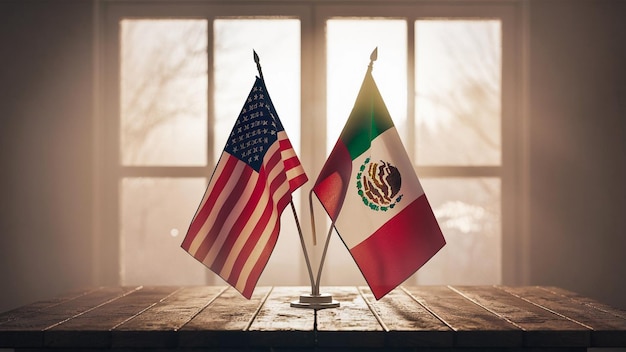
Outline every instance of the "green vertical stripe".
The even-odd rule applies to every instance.
[[[369,149],[372,141],[379,135],[388,129],[394,127],[393,122],[374,80],[371,74],[371,69],[366,74],[352,111],[340,136],[341,141],[345,144],[353,161],[354,159]]]

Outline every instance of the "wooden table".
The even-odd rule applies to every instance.
[[[310,290],[306,287],[258,287],[250,301],[229,287],[105,287],[74,292],[18,308],[0,315],[0,348],[32,350],[53,348],[62,350],[77,349],[85,351],[107,348],[123,350],[147,349],[267,351],[272,350],[357,350],[377,348],[384,350],[430,351],[508,349],[585,351],[589,347],[626,347],[626,311],[612,308],[577,294],[554,287],[458,286],[400,287],[377,302],[367,287],[322,287],[323,292],[332,294],[342,305],[338,308],[317,311],[289,307],[289,303]]]

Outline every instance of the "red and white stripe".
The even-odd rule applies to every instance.
[[[280,215],[291,199],[291,193],[307,181],[306,175],[285,133],[281,131],[278,135],[278,141],[272,144],[266,153],[260,171],[256,172],[244,162],[224,151],[217,165],[204,197],[182,244],[182,248],[219,275],[247,298],[251,297],[254,288],[266,264],[278,238],[280,226]]]
[[[278,138],[281,150],[281,156],[285,166],[285,170],[291,192],[293,192],[305,183],[308,179],[304,170],[285,132],[283,131],[278,133]]]

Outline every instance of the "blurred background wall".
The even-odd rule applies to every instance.
[[[91,1],[1,1],[0,6],[0,155],[0,250],[0,311],[76,287],[91,285],[92,217],[92,113],[93,104],[92,5]]]
[[[626,2],[617,0],[582,1],[548,0],[520,1],[525,61],[524,75],[526,94],[521,95],[526,129],[522,136],[526,151],[524,174],[528,203],[523,205],[524,234],[527,248],[524,252],[525,274],[519,281],[504,284],[560,286],[626,309],[626,70],[626,41],[622,38],[626,30]],[[92,262],[93,245],[94,151],[93,135],[94,121],[94,2],[79,0],[33,1],[0,1],[0,261],[0,312],[72,289],[98,284]]]

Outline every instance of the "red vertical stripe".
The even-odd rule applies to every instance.
[[[350,252],[363,274],[375,297],[379,299],[399,285],[421,267],[445,245],[445,240],[425,195],[423,195],[416,199],[402,211],[377,230],[367,239],[351,249]]]

